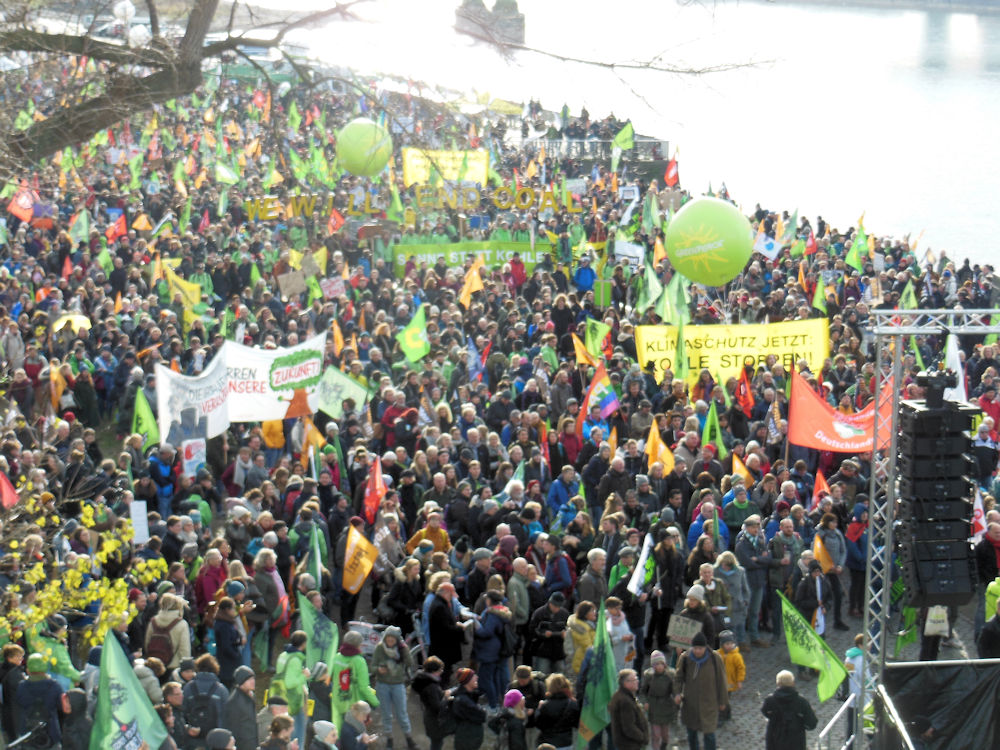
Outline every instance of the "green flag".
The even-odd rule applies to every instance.
[[[31,127],[34,121],[31,115],[26,111],[22,109],[18,114],[14,123],[15,130],[25,130]]]
[[[590,318],[586,319],[585,336],[585,346],[590,353],[596,357],[602,357],[603,354],[601,346],[605,338],[612,328],[601,321]]]
[[[299,129],[302,119],[297,106],[297,104],[293,99],[288,111],[287,120],[289,127],[296,131]]]
[[[784,628],[790,659],[793,663],[816,670],[820,673],[817,685],[817,694],[820,702],[824,702],[833,696],[847,674],[842,661],[804,618],[797,608],[778,590],[782,603],[781,609]]]
[[[227,212],[229,199],[228,190],[221,190],[217,210],[217,217],[221,218],[225,216]]]
[[[689,372],[688,359],[686,352],[686,346],[684,328],[685,322],[682,317],[677,324],[677,339],[675,351],[675,358],[673,369],[675,378],[680,381],[686,380]]]
[[[230,185],[237,184],[240,180],[239,176],[228,166],[220,161],[215,164],[215,175],[216,181]]]
[[[322,612],[316,609],[306,596],[299,592],[297,596],[302,629],[309,635],[306,647],[306,667],[312,669],[317,662],[323,662],[328,665],[332,665],[339,643],[339,632],[337,626]]]
[[[397,188],[395,184],[390,184],[391,202],[386,214],[387,219],[398,223],[402,223],[404,219],[404,211]]]
[[[650,258],[646,258],[644,275],[639,296],[636,303],[636,312],[640,315],[646,311],[650,306],[654,305],[663,293],[663,288],[655,269],[649,259]]]
[[[308,565],[306,571],[313,577],[316,582],[317,589],[321,588],[322,582],[323,557],[319,541],[319,530],[316,523],[311,523],[309,535],[309,556]]]
[[[144,156],[142,153],[129,160],[129,168],[131,176],[131,180],[129,186],[129,190],[137,190],[141,185],[141,175]]]
[[[74,217],[72,223],[69,228],[69,236],[76,243],[89,241],[90,225],[89,215],[86,209],[81,209]]]
[[[653,233],[660,223],[658,219],[658,200],[651,190],[646,195],[644,204],[641,224],[643,231],[647,236],[652,237]]]
[[[334,419],[341,419],[344,413],[343,404],[344,400],[349,399],[353,400],[359,409],[368,400],[369,394],[366,388],[350,377],[334,367],[327,367],[315,390],[317,408]],[[336,447],[339,441],[333,441]]]
[[[173,172],[173,179],[174,183],[183,185],[186,183],[185,158],[178,158],[175,164]]]
[[[817,283],[812,302],[812,307],[821,311],[825,316],[827,313],[827,303],[824,294],[824,290],[821,279],[817,281]]]
[[[185,205],[182,210],[179,219],[179,225],[178,230],[182,235],[190,230],[191,218],[191,214],[193,198],[189,195]]]
[[[629,120],[625,125],[613,138],[612,145],[619,148],[624,151],[634,148],[634,129],[632,124]]]
[[[144,445],[160,444],[160,436],[157,423],[151,408],[143,390],[139,389],[136,393],[132,425],[132,433],[137,433],[143,436]]]
[[[725,447],[722,437],[722,432],[719,424],[715,399],[711,403],[702,434],[702,447],[712,442],[716,445],[719,461],[721,461],[728,455],[728,451]]]
[[[89,750],[110,750],[122,748],[138,747],[143,744],[150,748],[159,748],[169,735],[133,670],[123,649],[110,628],[105,637],[101,658],[96,708],[89,740]]]
[[[106,245],[102,247],[100,252],[97,257],[97,261],[107,276],[110,275],[114,268],[113,260]]]
[[[863,265],[861,261],[861,256],[867,253],[867,237],[863,229],[863,227],[859,226],[849,250],[845,258],[845,263],[859,271],[863,271]]]
[[[520,461],[502,490],[502,494],[508,497],[510,496],[511,489],[511,485],[515,480],[521,483],[523,488],[525,481],[525,466],[528,460],[524,459]]]
[[[790,254],[792,258],[800,257],[804,255],[806,247],[805,240],[800,238],[791,246],[790,250]]]
[[[726,408],[730,408],[732,404],[732,399],[730,394],[727,388],[724,380],[716,373],[715,378],[716,383],[720,386],[722,390]]]
[[[254,289],[256,288],[257,284],[261,279],[261,274],[256,262],[254,262],[251,269],[250,276],[251,288]]]
[[[900,296],[899,301],[899,308],[905,310],[915,310],[919,308],[919,303],[914,290],[912,279],[909,279]]]
[[[896,634],[897,635],[895,643],[893,659],[898,660],[903,649],[908,645],[917,642],[920,636],[919,628],[917,626],[917,609],[912,607],[903,607],[903,630]]]
[[[593,648],[593,653],[584,690],[576,743],[578,750],[583,750],[592,739],[598,736],[610,722],[608,707],[611,698],[617,690],[617,675],[612,647],[607,629],[604,603],[601,601],[596,626],[596,633]]]
[[[395,335],[403,353],[410,362],[417,362],[429,353],[431,348],[426,329],[426,313],[421,303],[409,324]]]

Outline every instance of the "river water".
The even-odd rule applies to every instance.
[[[302,32],[296,39],[324,60],[368,72],[394,73],[462,90],[519,101],[535,98],[552,111],[567,103],[575,113],[585,104],[593,116],[631,116],[638,132],[665,139],[678,146],[681,182],[696,193],[724,184],[747,212],[757,203],[814,217],[819,213],[836,227],[850,227],[864,211],[866,227],[878,234],[924,233],[920,245],[979,262],[999,261],[1000,213],[995,208],[1000,162],[1000,16],[752,2],[681,2],[670,0],[609,3],[604,0],[520,0],[526,19],[527,45],[561,55],[617,62],[647,61],[659,56],[665,66],[698,67],[727,64],[747,67],[696,76],[649,71],[607,70],[523,52],[510,59],[453,31],[455,0],[378,0],[357,10],[367,21]]]

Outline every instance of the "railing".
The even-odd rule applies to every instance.
[[[611,159],[613,141],[598,139],[546,139],[531,137],[522,139],[519,133],[509,133],[505,140],[506,144],[522,149],[534,150],[537,154],[544,145],[546,156]],[[629,161],[669,160],[669,141],[636,137],[634,148],[623,153],[623,160]]]
[[[816,750],[850,750],[855,747],[855,732],[851,732],[849,737],[847,731],[844,732],[845,738],[843,744],[830,744],[834,742],[833,735],[838,723],[845,721],[849,712],[853,712],[857,697],[853,692],[847,699],[819,734],[816,741]]]

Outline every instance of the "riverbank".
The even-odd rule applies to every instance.
[[[865,8],[895,10],[910,10],[977,14],[982,15],[1000,15],[1000,5],[994,0],[750,0],[759,4],[772,5],[800,5],[825,6],[842,9],[857,8]]]

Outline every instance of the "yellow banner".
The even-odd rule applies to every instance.
[[[351,525],[349,528],[344,558],[343,588],[351,594],[356,594],[362,587],[378,556],[378,550],[358,530],[355,526]]]
[[[432,165],[444,181],[462,180],[485,185],[488,179],[489,153],[484,150],[429,150],[407,147],[402,148],[404,184],[408,187],[415,183],[425,184],[430,182]],[[463,162],[467,159],[465,174],[460,178]]]
[[[820,318],[811,320],[749,325],[722,325],[684,326],[685,342],[689,371],[688,381],[694,383],[702,369],[708,369],[713,378],[739,377],[742,366],[749,363],[756,368],[764,364],[769,355],[775,355],[788,373],[799,359],[806,359],[812,372],[820,372],[825,359],[829,356],[828,320]],[[635,335],[639,363],[644,369],[649,361],[654,364],[657,381],[661,380],[665,369],[676,370],[674,360],[676,351],[677,327],[664,325],[636,326]]]

